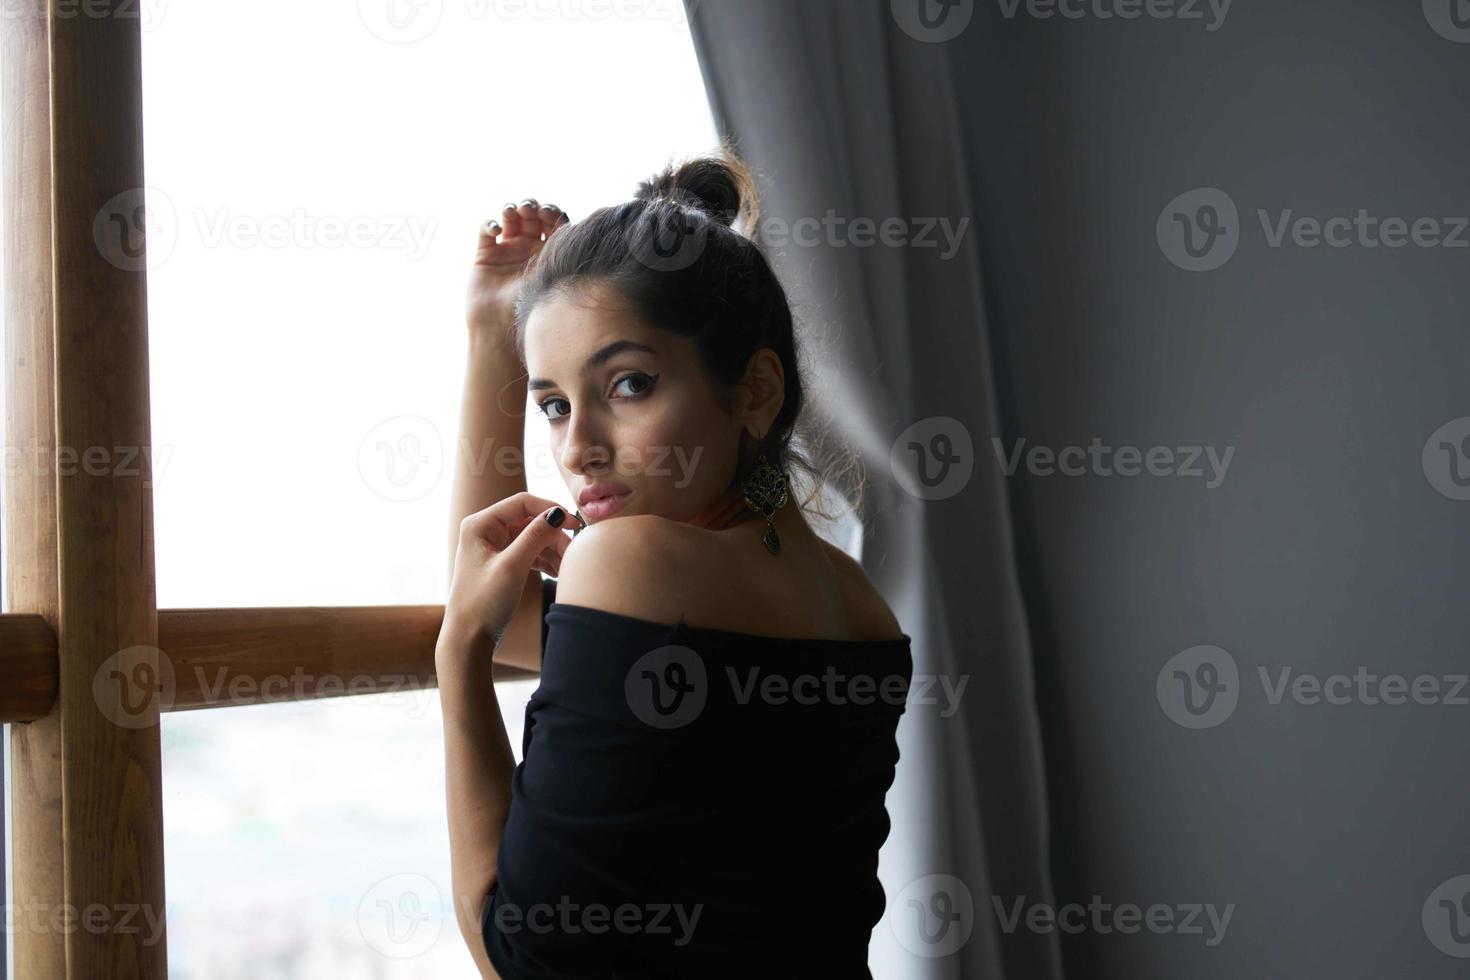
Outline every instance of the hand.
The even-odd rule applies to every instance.
[[[570,218],[555,205],[541,205],[534,199],[527,199],[519,205],[507,204],[498,218],[489,219],[481,226],[467,291],[467,321],[471,328],[494,332],[496,341],[513,350],[510,333],[513,326],[514,306],[521,277],[528,263],[544,246],[545,241],[557,230],[569,224]]]
[[[562,558],[571,541],[567,526],[576,522],[563,507],[561,527],[553,527],[544,517],[559,505],[523,490],[463,519],[441,634],[452,633],[468,643],[489,636],[496,644],[511,619],[533,568],[554,576],[559,573]]]

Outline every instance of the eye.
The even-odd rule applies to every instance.
[[[614,383],[613,387],[631,382],[644,386],[639,390],[633,391],[626,397],[635,397],[647,393],[655,385],[658,375],[650,376],[641,372],[634,372],[620,378]]]
[[[550,421],[554,421],[562,417],[566,413],[561,413],[553,415],[548,410],[548,406],[555,403],[564,402],[565,399],[552,397],[537,404],[537,411]]]
[[[620,385],[633,384],[636,390],[629,390],[622,398],[636,398],[645,395],[655,387],[659,376],[656,374],[651,376],[642,372],[632,372],[616,380],[611,389],[616,390]],[[552,413],[550,406],[559,403],[565,403],[566,399],[558,397],[549,397],[537,405],[537,411],[549,420],[553,422],[563,418],[569,413],[565,408]]]

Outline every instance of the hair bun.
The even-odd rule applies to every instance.
[[[739,221],[742,232],[752,227],[758,214],[757,189],[749,168],[727,145],[722,145],[718,152],[688,159],[676,164],[671,162],[663,171],[639,183],[634,197],[639,200],[669,199],[704,212],[714,220],[733,229]]]

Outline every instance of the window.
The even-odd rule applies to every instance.
[[[143,36],[155,531],[159,607],[442,603],[447,585],[448,504],[463,355],[463,293],[478,224],[507,201],[531,195],[558,203],[575,218],[622,199],[669,158],[708,151],[717,141],[680,3],[654,0],[635,18],[617,17],[628,5],[363,0],[339,5],[272,2],[241,7],[204,3],[144,4]],[[448,854],[438,693],[422,691],[167,714],[162,723],[170,975],[177,977],[469,977],[475,974],[449,907]],[[500,689],[513,746],[519,751],[520,713],[532,681]],[[532,491],[566,500],[555,472],[532,472]],[[531,459],[547,428],[533,421],[527,438]]]

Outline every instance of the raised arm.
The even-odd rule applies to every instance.
[[[518,205],[507,204],[499,217],[481,226],[466,296],[467,352],[458,436],[453,449],[453,481],[449,519],[448,561],[452,569],[461,523],[466,516],[527,489],[524,460],[526,370],[515,347],[513,333],[515,296],[524,267],[541,249],[547,236],[567,224],[567,216],[553,205],[542,206],[532,198]],[[534,568],[528,577],[518,607],[495,654],[495,662],[539,671],[541,578]]]

